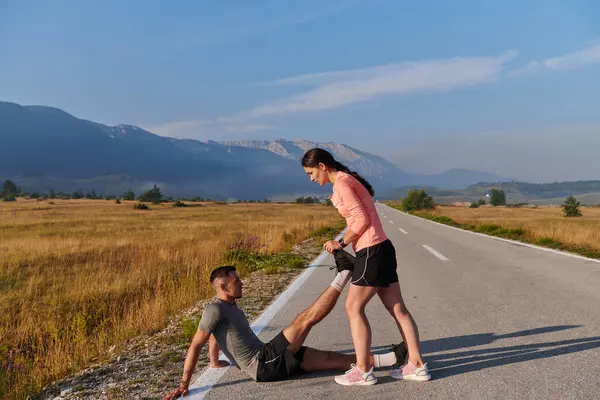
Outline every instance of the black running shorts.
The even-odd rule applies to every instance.
[[[287,350],[289,343],[282,331],[263,347],[258,356],[257,382],[281,381],[303,372],[301,365],[307,347],[303,346],[294,355]]]
[[[396,252],[393,243],[388,239],[380,243],[360,250],[356,254],[357,261],[352,276],[351,283],[358,286],[381,287],[389,287],[390,284],[398,282]]]

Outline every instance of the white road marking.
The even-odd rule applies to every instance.
[[[321,264],[327,257],[330,254],[324,250],[306,269],[261,315],[251,325],[252,329],[256,335],[260,334],[271,320],[287,302],[302,286],[305,282],[316,269],[314,266]],[[204,398],[213,387],[232,367],[231,366],[217,369],[207,368],[203,374],[189,387],[189,393],[185,398],[191,400],[203,400]],[[338,240],[346,234],[346,229],[335,239]],[[230,361],[221,353],[220,359]]]
[[[388,206],[385,206],[391,209],[412,218],[442,226],[451,229],[466,233],[480,236],[495,240],[517,245],[530,248],[553,253],[590,262],[596,263],[600,264],[600,259],[595,259],[575,254],[540,246],[531,244],[503,238],[488,235],[476,232],[466,230],[454,227],[440,223],[415,216],[405,213],[401,211]]]
[[[431,247],[427,245],[423,244],[422,246],[431,253],[438,258],[443,261],[448,261],[448,258],[447,258],[441,254]]]
[[[393,224],[395,223],[391,220],[388,221],[392,224]]]
[[[400,232],[406,235],[407,234],[409,233],[401,228],[398,228]]]

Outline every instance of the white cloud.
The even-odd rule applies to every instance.
[[[496,57],[437,59],[413,62],[406,62],[361,69],[329,72],[297,76],[273,82],[277,85],[301,85],[316,86],[316,88],[300,94],[262,105],[238,115],[235,119],[242,117],[258,117],[300,112],[334,109],[353,103],[372,100],[384,95],[429,91],[439,91],[496,81],[505,67],[505,64],[516,57],[516,52],[511,51]]]
[[[522,67],[514,70],[509,74],[512,76],[519,76],[531,74],[543,70],[564,70],[580,68],[587,65],[600,62],[600,43],[586,47],[581,50],[563,55],[542,60],[534,60]]]
[[[177,138],[186,138],[197,139],[206,137],[221,136],[228,133],[251,133],[265,131],[275,130],[276,128],[272,126],[263,124],[244,124],[240,121],[232,120],[219,119],[212,121],[197,119],[195,120],[189,120],[177,121],[159,125],[145,126],[143,128],[153,133],[163,136]]]
[[[163,136],[178,138],[185,136],[187,136],[191,133],[196,132],[202,127],[212,123],[209,121],[197,119],[195,120],[191,120],[177,121],[169,123],[157,125],[145,126],[144,129],[156,134]]]

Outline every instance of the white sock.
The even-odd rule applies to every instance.
[[[390,353],[380,354],[375,354],[374,357],[374,367],[377,368],[389,366],[391,366],[395,364],[397,360],[396,356],[394,352],[388,352]]]
[[[352,274],[350,270],[345,270],[341,272],[338,272],[335,278],[331,284],[330,286],[339,291],[340,292],[342,292],[347,283],[350,279]]]

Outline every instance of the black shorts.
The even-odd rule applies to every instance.
[[[304,372],[301,367],[306,349],[303,345],[294,355],[287,350],[289,343],[282,331],[263,347],[258,356],[257,382],[281,381]]]
[[[363,249],[356,253],[357,262],[352,275],[351,283],[358,286],[381,287],[389,287],[390,284],[398,282],[396,252],[393,243],[388,239],[380,243]]]

